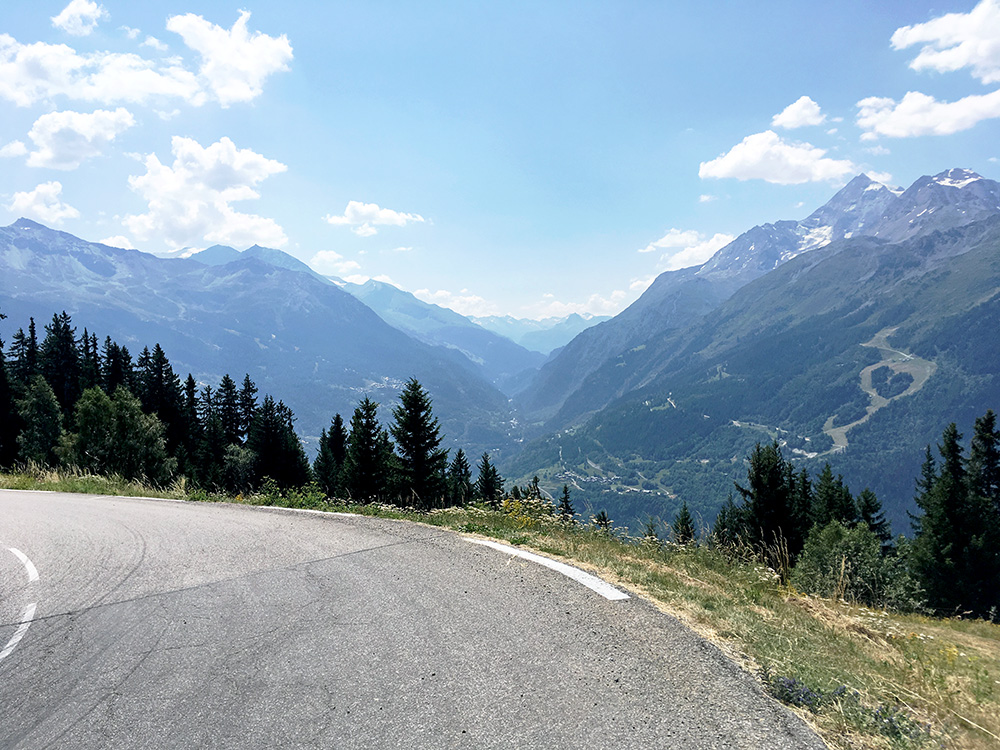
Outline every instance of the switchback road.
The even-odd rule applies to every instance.
[[[432,527],[361,517],[286,512],[239,506],[0,490],[0,748],[822,748],[820,740],[711,646],[637,597],[612,601],[554,570]]]

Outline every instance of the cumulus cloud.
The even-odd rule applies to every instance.
[[[154,36],[148,36],[141,44],[141,46],[146,46],[161,52],[167,51],[169,49],[168,45],[162,42]]]
[[[255,243],[278,248],[288,241],[283,229],[272,219],[236,211],[231,203],[260,198],[255,186],[270,176],[286,171],[286,166],[247,149],[238,149],[227,136],[205,148],[193,139],[176,136],[171,141],[174,160],[172,165],[163,165],[154,153],[144,158],[146,174],[129,177],[129,186],[148,203],[148,211],[143,214],[126,216],[123,223],[135,237],[143,241],[157,236],[174,248],[203,244],[225,244],[244,247]]]
[[[711,202],[717,200],[717,196],[712,195],[708,194],[703,194],[699,196],[699,203],[706,203]]]
[[[424,218],[417,214],[403,213],[381,207],[374,203],[365,203],[357,201],[349,201],[343,215],[336,216],[328,214],[323,219],[334,226],[349,226],[354,233],[363,237],[371,236],[377,233],[375,226],[385,225],[396,226],[403,226],[411,222],[425,222]]]
[[[136,249],[129,238],[122,235],[115,235],[97,241],[100,243],[112,247],[126,249]]]
[[[551,295],[545,295],[543,301],[527,307],[525,311],[528,317],[539,319],[550,317],[565,317],[574,313],[596,315],[614,315],[621,311],[628,297],[627,293],[623,290],[615,290],[606,296],[597,293],[590,295],[585,302],[564,302],[557,300]]]
[[[292,57],[292,48],[286,36],[272,37],[260,32],[249,32],[246,25],[251,14],[243,9],[239,18],[230,29],[222,28],[193,13],[170,17],[167,22],[167,29],[180,35],[186,45],[201,56],[199,76],[223,107],[238,102],[250,101],[261,94],[264,81],[273,73],[287,70]]]
[[[640,249],[639,252],[644,253],[653,252],[659,249],[684,247],[698,242],[701,238],[700,233],[694,230],[681,230],[672,228],[661,238]]]
[[[72,0],[58,15],[51,18],[52,25],[74,36],[86,36],[92,32],[101,18],[108,15],[106,10],[95,2],[88,0]]]
[[[311,259],[309,263],[313,269],[322,274],[327,275],[344,276],[353,271],[360,270],[361,266],[356,261],[344,259],[342,255],[332,250],[324,250],[316,253]]]
[[[826,116],[822,113],[818,104],[808,96],[802,96],[773,117],[771,126],[787,129],[818,125],[826,121]]]
[[[701,163],[698,174],[702,178],[733,178],[741,180],[759,179],[778,184],[798,184],[823,181],[838,182],[858,170],[850,160],[839,160],[826,157],[826,151],[810,144],[785,141],[773,131],[769,130],[748,136],[726,153],[713,160]]]
[[[27,148],[23,142],[18,140],[7,143],[2,147],[0,147],[0,158],[14,158],[22,156],[27,153]]]
[[[865,131],[861,136],[863,140],[873,140],[880,136],[901,138],[928,135],[948,135],[970,129],[983,120],[1000,117],[1000,90],[984,95],[971,95],[952,102],[943,102],[923,93],[910,91],[898,102],[890,98],[878,97],[869,97],[858,102],[857,125]]]
[[[712,237],[707,237],[701,233],[693,230],[670,229],[663,237],[639,250],[644,253],[665,250],[660,259],[659,271],[674,270],[702,264],[723,247],[733,241],[735,236],[716,232]],[[632,281],[632,289],[636,284],[648,286],[649,281],[639,280]]]
[[[499,308],[493,303],[489,302],[482,297],[471,293],[468,289],[463,289],[458,293],[454,293],[444,290],[438,290],[433,292],[428,289],[420,289],[413,292],[414,296],[425,302],[445,307],[466,316],[487,316],[500,314]]]
[[[197,106],[205,102],[206,97],[194,73],[185,69],[177,60],[162,66],[131,53],[99,52],[80,54],[67,45],[42,43],[22,44],[7,34],[0,34],[0,96],[19,106],[27,106],[60,96],[72,99],[105,103],[126,102],[144,102],[160,97],[177,97]]]
[[[32,191],[14,193],[12,200],[7,206],[8,210],[21,216],[34,218],[45,224],[56,225],[62,224],[64,220],[78,218],[80,214],[77,209],[61,201],[62,184],[56,180],[40,184]]]
[[[68,111],[49,113],[38,118],[28,135],[34,144],[34,149],[28,157],[28,166],[68,170],[77,168],[84,160],[99,155],[103,147],[109,144],[122,132],[136,124],[133,115],[122,107],[114,111],[98,110],[90,114]]]
[[[893,48],[899,50],[922,44],[921,50],[910,63],[911,68],[918,71],[927,70],[942,72],[951,72],[970,67],[972,75],[985,84],[1000,82],[1000,4],[995,0],[983,0],[968,13],[950,13],[927,22],[897,29],[891,39]]]

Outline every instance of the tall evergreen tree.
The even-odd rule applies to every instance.
[[[961,436],[953,422],[944,432],[938,449],[941,457],[939,469],[928,490],[918,495],[917,502],[922,512],[915,525],[916,535],[912,547],[911,562],[932,606],[943,611],[962,610],[984,615],[993,607],[1000,607],[1000,563],[995,544],[998,540],[991,537],[988,501],[970,491],[965,459],[961,445]]]
[[[342,473],[346,451],[347,434],[341,416],[338,412],[333,418],[329,432],[324,429],[321,434],[318,453],[313,465],[313,472],[317,482],[328,497],[339,497],[342,490]]]
[[[311,477],[309,465],[301,444],[294,430],[294,418],[290,409],[281,402],[276,403],[268,394],[254,414],[246,446],[254,455],[255,481],[259,483],[269,476],[282,490],[306,485]]]
[[[440,448],[441,438],[438,420],[433,416],[431,398],[416,379],[410,378],[400,395],[400,404],[393,411],[394,422],[390,428],[399,458],[401,488],[408,504],[424,510],[440,505],[446,494],[447,451]]]
[[[968,479],[971,492],[985,499],[992,505],[996,512],[1000,515],[1000,433],[997,429],[996,414],[989,409],[983,416],[976,419],[970,447],[968,466]]]
[[[3,351],[3,342],[0,340],[0,467],[9,467],[15,462],[18,451],[17,437],[20,431],[21,424],[14,398],[14,394]]]
[[[881,502],[870,488],[865,488],[859,495],[857,499],[858,514],[861,522],[865,523],[872,532],[877,536],[881,543],[883,551],[887,551],[892,542],[891,524],[885,518]]]
[[[225,443],[223,428],[215,407],[213,388],[207,384],[202,390],[199,401],[199,417],[202,428],[202,437],[197,455],[198,479],[202,486],[214,488],[226,488],[225,484],[224,469],[227,443]]]
[[[169,454],[176,455],[184,439],[185,431],[183,423],[183,398],[180,380],[174,371],[162,347],[157,342],[152,352],[145,347],[139,361],[138,373],[139,397],[144,411],[156,415],[164,426]]]
[[[570,497],[570,490],[568,485],[564,484],[558,505],[558,509],[561,520],[571,523],[575,521],[575,514]]]
[[[244,380],[238,394],[238,408],[241,437],[245,439],[248,435],[250,425],[257,407],[257,396],[258,390],[256,386],[250,378],[249,374],[245,374]]]
[[[735,482],[735,487],[744,499],[743,518],[745,541],[761,552],[785,544],[793,557],[799,550],[792,547],[792,540],[804,538],[793,504],[792,489],[787,481],[791,475],[776,441],[766,445],[758,443],[750,454],[746,488]]]
[[[858,516],[856,504],[848,488],[844,485],[843,477],[839,475],[834,477],[830,464],[826,463],[815,486],[814,495],[812,520],[815,525],[822,528],[835,520],[847,526],[852,526],[857,522]]]
[[[241,432],[241,419],[239,397],[236,385],[227,372],[223,377],[216,392],[216,404],[223,429],[225,442],[230,443],[241,444],[240,436]]]
[[[715,544],[725,547],[734,547],[746,540],[748,536],[746,528],[746,515],[744,507],[737,506],[731,492],[720,510],[713,525],[711,537]]]
[[[69,416],[80,393],[80,356],[71,317],[64,311],[53,316],[52,322],[45,327],[46,335],[38,351],[39,369],[54,392],[62,410],[64,416]]]
[[[359,404],[352,417],[343,472],[344,489],[353,500],[360,502],[384,500],[388,497],[391,481],[389,474],[391,470],[391,445],[388,434],[380,425],[377,416],[378,404],[366,396]]]
[[[464,506],[471,500],[473,493],[471,468],[464,451],[460,448],[451,462],[448,469],[448,491],[451,504],[458,506]]]
[[[500,506],[503,493],[503,479],[491,461],[488,453],[483,453],[478,468],[478,476],[475,486],[475,493],[478,498],[496,508]]]
[[[673,521],[672,530],[674,541],[680,544],[687,544],[694,541],[696,532],[693,519],[686,502],[683,502],[680,510]]]
[[[28,335],[21,328],[13,335],[10,353],[10,375],[14,384],[21,389],[27,388],[31,380],[38,372],[38,345],[34,317],[30,319]]]

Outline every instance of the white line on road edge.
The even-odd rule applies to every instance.
[[[29,582],[33,582],[39,580],[39,575],[34,565],[24,553],[15,548],[8,548],[23,564],[29,576]]]
[[[16,631],[0,654],[0,660],[6,658],[15,648],[27,632],[33,619],[36,608],[36,603],[32,603],[27,605],[22,615],[20,624]]]
[[[499,551],[531,561],[561,573],[589,588],[609,600],[621,600],[630,599],[629,595],[617,589],[601,579],[572,566],[516,548],[490,541],[464,537],[466,541],[490,547]]]

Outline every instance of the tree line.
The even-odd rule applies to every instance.
[[[955,423],[945,428],[936,455],[928,445],[921,473],[916,482],[915,502],[919,512],[911,515],[913,538],[893,537],[877,497],[867,488],[855,497],[827,464],[815,480],[783,457],[778,443],[758,444],[749,456],[746,483],[734,485],[741,500],[738,504],[731,495],[719,513],[712,530],[713,540],[729,549],[742,548],[767,561],[788,582],[811,593],[849,598],[871,604],[906,609],[929,609],[940,614],[967,614],[996,620],[1000,615],[1000,433],[993,410],[976,419],[967,454]]]
[[[294,427],[295,417],[290,407],[268,395],[258,398],[258,388],[247,373],[239,386],[227,373],[216,386],[197,383],[191,374],[182,382],[159,344],[144,348],[134,360],[128,348],[106,337],[103,342],[85,328],[79,336],[69,314],[55,314],[39,340],[34,319],[14,333],[8,349],[0,339],[0,468],[33,463],[51,467],[66,467],[164,486],[182,477],[189,486],[233,494],[255,491],[269,481],[283,491],[315,483],[330,497],[362,502],[389,502],[419,509],[459,505],[478,500],[499,506],[505,483],[486,452],[479,460],[476,480],[465,452],[459,448],[453,457],[441,445],[443,438],[428,394],[414,378],[406,383],[387,429],[378,421],[378,404],[365,396],[346,425],[338,413],[321,436],[318,454],[311,466]]]

